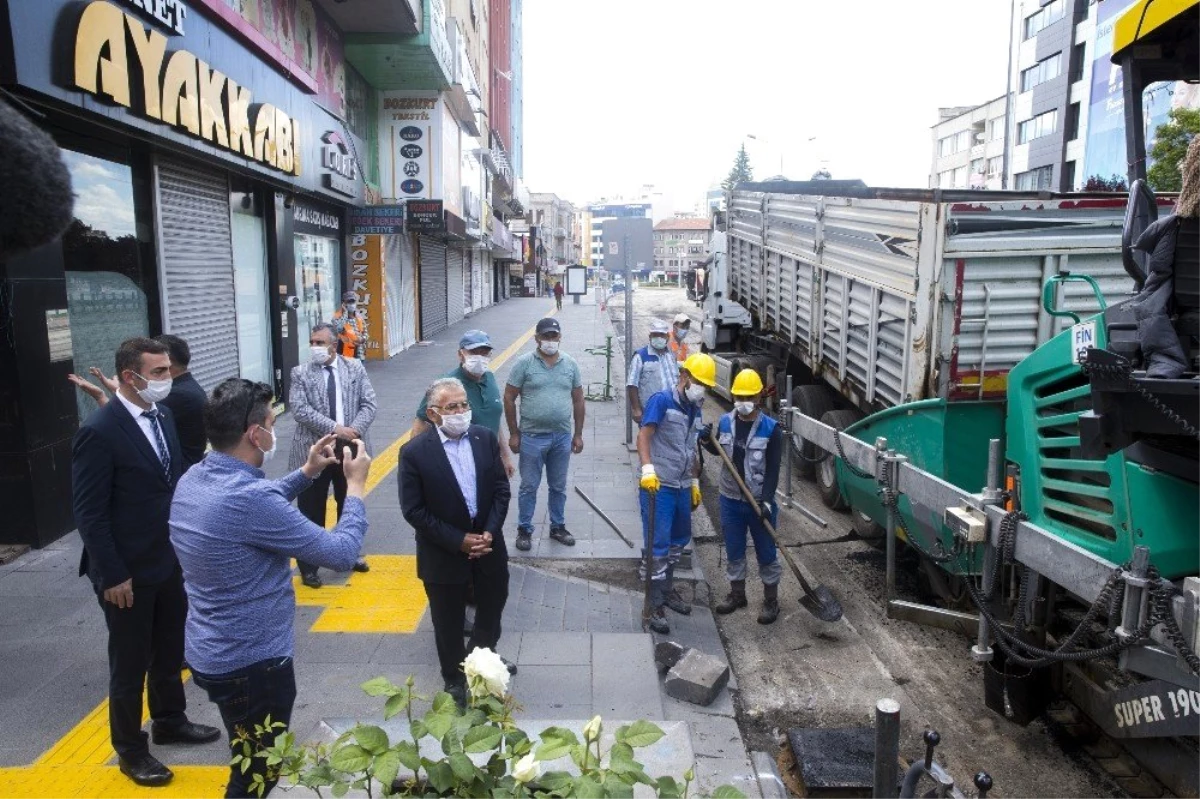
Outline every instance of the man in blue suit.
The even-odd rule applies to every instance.
[[[80,428],[74,440],[72,461],[74,514],[84,545],[80,569],[93,583],[108,628],[110,737],[122,772],[141,786],[165,786],[174,774],[149,753],[146,734],[141,730],[143,685],[147,688],[154,744],[205,743],[218,739],[220,730],[188,721],[181,676],[187,604],[180,566],[170,541],[168,521],[174,488],[185,467],[172,414],[161,402],[171,390],[170,359],[166,345],[152,339],[134,338],[121,343],[114,362],[119,388],[113,400],[94,412]]]

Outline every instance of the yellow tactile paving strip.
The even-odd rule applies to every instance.
[[[416,557],[408,555],[373,555],[366,558],[371,570],[366,573],[352,573],[344,585],[328,584],[316,590],[302,586],[298,576],[293,578],[297,605],[319,606],[324,608],[311,627],[310,632],[327,633],[411,633],[416,630],[427,604],[423,586],[416,573]]]

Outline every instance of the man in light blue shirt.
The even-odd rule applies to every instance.
[[[290,502],[330,465],[336,463],[333,434],[322,437],[310,449],[306,463],[279,481],[266,480],[261,467],[276,453],[275,415],[271,409],[272,389],[264,384],[233,377],[217,386],[205,407],[205,428],[213,450],[179,480],[171,507],[170,538],[182,567],[188,601],[184,651],[196,681],[218,707],[232,744],[239,727],[251,729],[269,715],[273,721],[289,724],[296,693],[293,665],[295,600],[290,565],[291,557],[343,572],[352,568],[368,526],[363,495],[371,461],[361,440],[356,441],[357,456],[346,447],[342,463],[347,483],[347,496],[342,517],[330,533],[308,519]],[[246,772],[232,766],[226,797],[249,797],[254,773],[266,775],[264,762],[257,758]],[[263,737],[263,746],[271,746],[279,729]],[[268,793],[275,782],[266,779]]]

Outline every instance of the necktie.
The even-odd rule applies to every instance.
[[[152,427],[155,435],[159,457],[163,467],[165,475],[170,482],[171,474],[171,463],[169,451],[165,441],[159,421],[159,411],[155,408],[142,412],[143,416],[149,418]]]
[[[337,423],[340,423],[337,417],[337,392],[336,383],[333,366],[324,366],[327,373],[327,397],[329,417]]]

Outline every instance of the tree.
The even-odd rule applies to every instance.
[[[1081,190],[1085,192],[1123,192],[1129,190],[1125,178],[1114,173],[1110,178],[1105,178],[1099,175],[1090,176],[1085,182]]]
[[[1169,111],[1167,122],[1157,128],[1154,144],[1150,151],[1150,157],[1154,161],[1147,174],[1149,185],[1157,192],[1179,192],[1182,187],[1181,167],[1191,138],[1200,133],[1200,109],[1176,108]]]
[[[721,185],[727,191],[732,190],[737,183],[753,181],[753,171],[743,142],[735,158],[734,164],[725,180]]]

